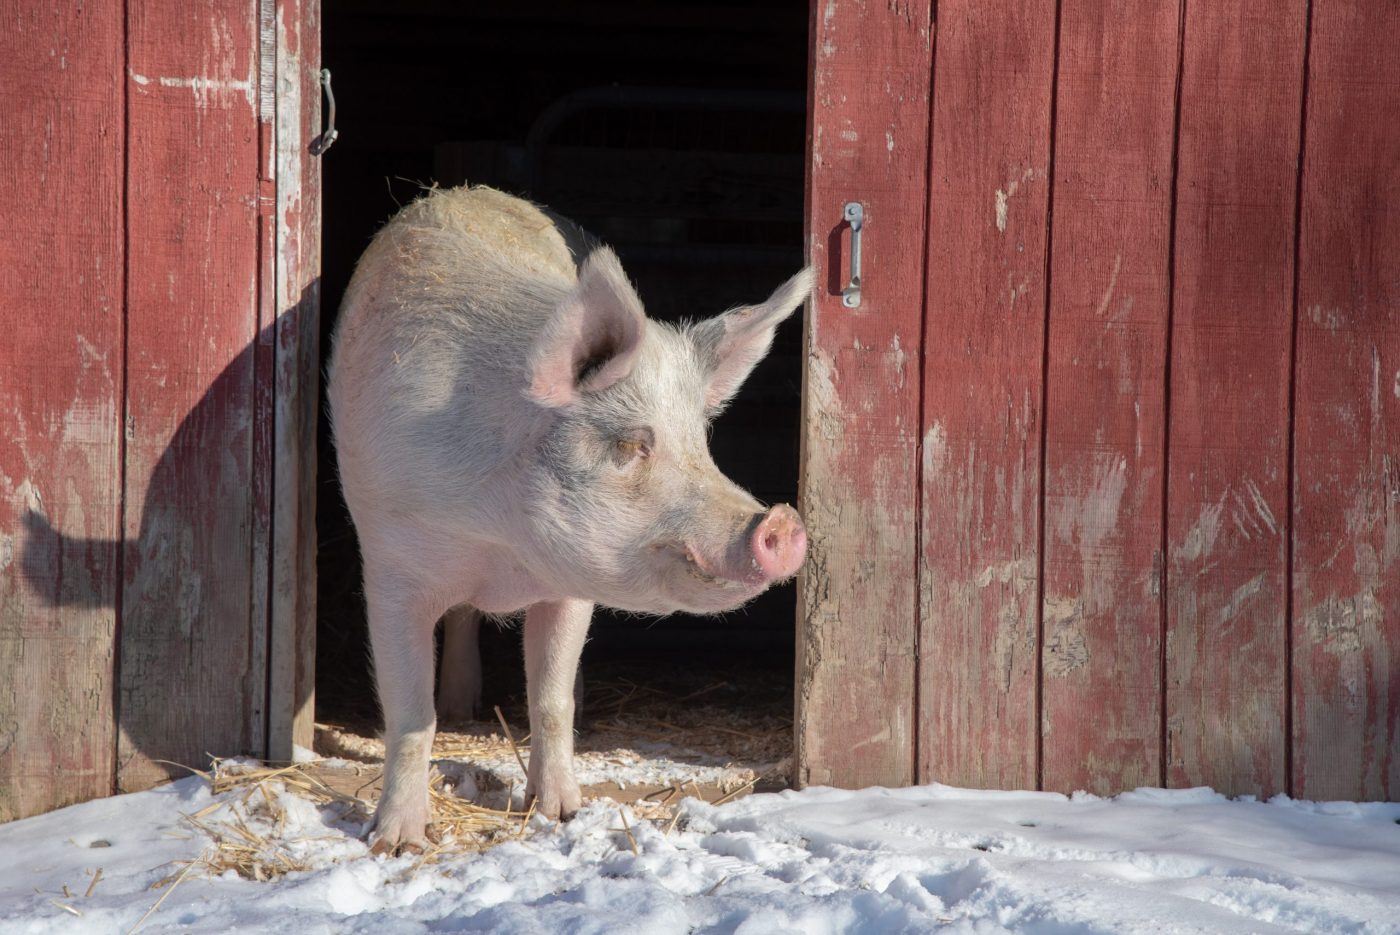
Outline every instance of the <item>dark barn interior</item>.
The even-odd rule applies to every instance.
[[[449,0],[342,0],[323,8],[324,64],[332,71],[339,139],[324,157],[323,348],[328,351],[340,298],[359,255],[379,226],[428,184],[484,183],[528,197],[580,222],[615,247],[653,318],[703,317],[764,296],[802,263],[807,7],[793,0],[631,3],[618,0],[470,5]],[[790,583],[722,619],[675,616],[659,621],[598,612],[582,665],[585,686],[621,681],[676,694],[704,690],[711,701],[770,706],[790,719],[793,684],[795,589]],[[361,723],[375,719],[356,541],[335,477],[334,454],[323,416],[320,441],[317,720]],[[796,316],[781,328],[773,351],[713,429],[712,448],[718,467],[765,502],[797,502],[801,325]],[[484,707],[524,708],[518,628],[483,627]]]

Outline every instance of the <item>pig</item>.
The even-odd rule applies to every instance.
[[[376,687],[385,722],[384,788],[368,836],[375,853],[422,850],[431,837],[428,778],[434,722],[434,623],[445,615],[502,617],[524,611],[523,636],[531,740],[525,793],[543,816],[568,819],[582,804],[573,768],[573,686],[592,611],[599,604],[642,614],[717,613],[737,607],[797,572],[806,555],[807,530],[790,505],[764,506],[718,471],[707,448],[707,428],[770,347],[777,326],[805,301],[813,285],[810,269],[801,270],[761,303],[681,326],[650,320],[614,253],[572,223],[519,198],[482,186],[431,191],[403,209],[377,234],[360,260],[347,290],[333,340],[327,392],[342,488],[359,540]]]
[[[479,641],[482,614],[470,605],[459,605],[448,612],[441,620],[443,632],[442,649],[438,663],[439,676],[436,711],[439,718],[453,721],[474,720],[482,714],[482,666]],[[581,716],[584,690],[581,671],[574,677],[575,716]]]

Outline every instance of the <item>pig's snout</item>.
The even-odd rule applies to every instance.
[[[750,537],[750,549],[753,560],[768,580],[783,580],[795,574],[805,559],[807,543],[805,527],[798,513],[788,505],[777,505],[769,509],[756,524]]]

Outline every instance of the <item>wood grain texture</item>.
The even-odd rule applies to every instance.
[[[1056,5],[1048,0],[939,3],[934,64],[923,385],[922,464],[919,780],[980,787],[1034,788],[1036,780],[1037,593],[1047,204]]]
[[[123,54],[120,4],[37,4],[0,2],[0,218],[0,314],[5,334],[0,340],[0,823],[111,792],[114,754],[113,666],[120,504],[119,407],[122,370]]]
[[[1178,11],[1176,0],[1092,2],[1065,0],[1062,8],[1056,137],[1046,415],[1043,647],[1043,788],[1108,794],[1161,781],[1161,563],[1166,353],[1170,296],[1169,275]]]
[[[310,749],[314,740],[316,604],[315,567],[316,537],[315,515],[316,435],[319,394],[320,191],[320,161],[308,148],[321,130],[320,49],[320,0],[278,0],[274,25],[276,50],[275,371],[271,383],[275,396],[274,427],[274,509],[271,546],[270,677],[268,756],[274,760],[291,759],[294,744]]]
[[[1295,213],[1307,3],[1253,0],[1231,5],[1187,3],[1180,115],[1169,452],[1166,681],[1168,786],[1210,786],[1224,793],[1268,796],[1286,790],[1287,580],[1289,433]]]
[[[930,35],[929,4],[899,2],[869,6],[819,1],[813,4],[810,157],[808,181],[808,253],[819,277],[807,315],[800,507],[809,530],[810,551],[800,588],[795,771],[799,785],[905,785],[914,780],[917,492],[923,225],[918,207],[925,203]],[[865,207],[863,299],[858,309],[843,308],[839,290],[846,282],[850,243],[841,218],[846,201],[860,201]]]
[[[1375,0],[1362,3],[1313,0],[1299,235],[1297,301],[1293,588],[1294,795],[1313,799],[1400,799],[1400,278],[1400,62],[1395,38],[1400,32],[1400,6]]]
[[[159,759],[200,766],[207,756],[264,752],[267,618],[257,616],[252,565],[260,496],[254,487],[254,355],[259,303],[259,141],[258,4],[252,0],[192,4],[177,0],[143,0],[129,5],[129,217],[128,342],[126,565],[121,619],[118,784],[124,790],[143,788],[172,772]]]

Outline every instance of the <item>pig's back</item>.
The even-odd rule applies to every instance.
[[[577,266],[593,243],[579,228],[526,202],[484,186],[434,191],[403,209],[379,232],[359,262],[344,299],[336,329],[328,390],[341,473],[348,498],[356,487],[417,505],[460,490],[463,478],[486,478],[508,461],[536,412],[525,398],[527,349],[547,316],[577,279]]]

